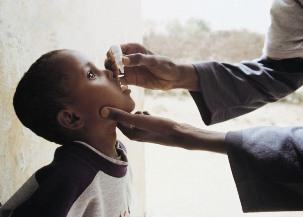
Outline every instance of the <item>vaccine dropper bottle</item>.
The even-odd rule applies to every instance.
[[[116,62],[116,64],[119,69],[121,74],[124,74],[124,66],[122,60],[122,51],[120,45],[114,45],[112,46],[111,47],[111,52],[112,52]]]

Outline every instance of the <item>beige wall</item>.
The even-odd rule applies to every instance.
[[[14,113],[12,105],[12,98],[17,83],[23,74],[34,61],[44,53],[54,49],[67,48],[83,51],[97,65],[102,68],[106,52],[113,43],[136,42],[142,42],[142,21],[140,13],[140,0],[125,1],[121,0],[52,0],[48,1],[38,0],[0,0],[0,129],[0,202],[5,202],[35,170],[50,162],[56,145],[43,140],[21,125]],[[145,208],[144,161],[144,151],[141,145],[128,145],[130,159],[133,166],[135,187],[134,216],[143,216]],[[132,88],[139,109],[142,96],[142,90]]]

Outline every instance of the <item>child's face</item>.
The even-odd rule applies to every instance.
[[[62,52],[62,68],[69,75],[70,86],[71,106],[79,112],[84,118],[86,122],[92,121],[94,122],[102,119],[100,112],[104,106],[108,106],[118,108],[128,112],[133,111],[135,104],[130,95],[130,89],[123,87],[119,84],[119,79],[113,77],[113,72],[108,70],[99,70],[94,64],[87,60],[85,56],[79,52],[68,50]]]

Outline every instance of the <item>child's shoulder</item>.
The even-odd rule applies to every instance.
[[[85,155],[85,149],[78,150],[78,148],[63,145],[63,146],[59,147],[55,152],[53,161],[49,165],[45,166],[38,170],[35,174],[36,179],[38,183],[50,182],[56,184],[54,183],[59,183],[69,185],[70,188],[75,188],[70,185],[73,184],[77,185],[80,183],[91,182],[95,175],[97,171],[96,171],[83,159],[81,155]]]

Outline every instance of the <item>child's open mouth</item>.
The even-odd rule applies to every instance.
[[[120,88],[123,94],[124,93],[129,92],[130,94],[131,90],[129,88],[128,90],[128,85],[125,85],[121,84],[120,78],[119,80],[118,78],[118,82],[120,86]]]
[[[124,92],[128,90],[128,86],[126,85],[120,85],[122,93],[123,92]]]

